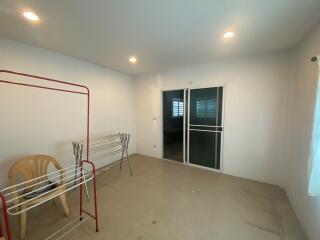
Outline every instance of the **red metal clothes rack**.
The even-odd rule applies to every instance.
[[[96,169],[94,163],[90,161],[89,150],[86,153],[86,159],[81,161],[80,169],[81,173],[81,177],[77,179],[81,182],[75,186],[80,186],[80,217],[78,218],[81,222],[83,214],[85,214],[95,220],[96,233],[98,230],[98,220],[96,179]],[[53,79],[34,75],[12,71],[6,70],[0,70],[0,74],[9,74],[9,75],[26,77],[28,79],[35,79],[45,81],[45,82],[56,83],[85,89],[85,91],[76,91],[70,90],[63,88],[50,87],[39,85],[32,84],[13,81],[9,81],[0,79],[0,83],[22,86],[23,87],[29,87],[49,90],[75,94],[81,94],[87,96],[87,110],[86,135],[86,139],[87,149],[89,149],[90,122],[90,92],[89,88],[83,85]],[[92,214],[87,211],[83,209],[83,192],[82,185],[88,181],[88,179],[84,178],[83,170],[84,164],[91,165],[91,170],[92,176],[89,180],[93,179],[94,197],[94,214]],[[6,193],[6,191],[10,190],[10,187],[0,191],[0,199],[2,203],[3,209],[3,215],[4,223],[6,234],[7,240],[12,240],[12,236],[10,231],[9,220],[9,215],[15,215],[10,211],[8,210],[8,203],[10,203],[10,199],[8,202],[7,196],[11,195],[13,193]],[[4,232],[0,226],[0,239],[4,237]],[[66,191],[74,189],[70,187]],[[56,235],[54,234],[49,237],[51,240],[51,236]],[[9,208],[10,209],[14,208],[14,206]],[[28,184],[26,183],[20,183],[23,184]],[[60,231],[56,232],[59,233]]]

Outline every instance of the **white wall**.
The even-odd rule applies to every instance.
[[[161,90],[226,84],[225,121],[225,134],[223,172],[229,174],[279,185],[285,188],[296,213],[310,240],[317,240],[320,235],[320,198],[309,197],[307,193],[309,166],[309,154],[318,70],[317,65],[310,62],[310,57],[320,54],[320,25],[297,48],[290,51],[217,62],[204,65],[186,67],[145,76],[136,77],[134,82],[128,75],[48,51],[0,38],[0,68],[30,73],[88,85],[92,92],[92,135],[121,130],[131,132],[135,136],[130,147],[130,153],[136,152],[156,157],[162,157],[162,141]],[[13,161],[23,155],[39,153],[52,154],[66,165],[73,161],[70,141],[84,136],[84,97],[17,87],[1,85],[0,90],[0,147],[0,185],[5,184],[6,172]]]
[[[71,141],[75,139],[82,139],[85,135],[86,97],[82,96],[29,88],[0,84],[0,107],[1,111],[0,124],[0,185],[4,185],[8,168],[17,158],[30,154],[50,154],[56,157],[65,165],[72,164],[73,160]],[[92,64],[38,48],[0,38],[0,69],[5,69],[28,73],[86,85],[91,89],[91,132],[93,136],[111,132],[124,131],[134,133],[134,101],[133,81],[130,76]],[[134,135],[130,147],[130,153],[135,152]],[[5,80],[10,79],[8,75],[1,74],[0,78]],[[14,80],[21,80],[19,77]]]
[[[162,157],[162,141],[161,90],[207,86],[226,84],[225,111],[225,133],[223,159],[223,173],[275,184],[279,184],[281,172],[278,167],[282,158],[282,148],[284,133],[288,79],[288,71],[290,57],[289,53],[272,53],[263,55],[227,61],[222,61],[205,65],[187,67],[136,78],[136,134],[137,152],[156,157]]]
[[[283,180],[286,191],[298,217],[306,232],[310,240],[318,240],[320,237],[320,197],[310,197],[307,192],[308,188],[308,183],[310,163],[309,158],[313,121],[315,102],[317,82],[319,74],[318,64],[310,61],[311,56],[316,56],[320,54],[320,25],[318,25],[299,46],[292,53],[292,77],[290,83],[290,88],[289,103],[288,107],[289,111],[287,122],[286,145],[287,155],[284,163],[285,167],[283,173]]]

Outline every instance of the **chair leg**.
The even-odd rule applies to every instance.
[[[21,240],[25,239],[26,235],[26,231],[27,217],[27,212],[23,212],[22,214],[21,212],[20,219],[20,240]],[[26,204],[25,206],[24,204],[20,206],[21,210],[24,210],[26,208]]]
[[[66,194],[62,194],[59,196],[62,204],[62,206],[64,210],[65,215],[67,216],[71,215],[70,214],[69,208],[67,203]]]
[[[53,198],[52,202],[53,206],[57,206],[57,198]]]

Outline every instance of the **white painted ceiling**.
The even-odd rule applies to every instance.
[[[132,74],[144,74],[181,66],[205,63],[223,58],[255,54],[265,52],[290,48],[298,44],[306,34],[320,20],[320,0],[40,0],[0,0],[0,36],[48,49],[114,69]],[[26,8],[34,10],[42,20],[41,24],[35,25],[31,24],[21,17],[21,11]],[[233,30],[237,35],[230,41],[222,41],[221,34],[226,30]],[[128,57],[133,54],[138,57],[139,63],[133,66],[128,63]]]

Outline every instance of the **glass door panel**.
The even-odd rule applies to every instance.
[[[223,130],[222,122],[223,102],[223,87],[211,87],[213,88],[190,89],[189,92],[189,119],[188,136],[189,146],[188,163],[206,167],[221,170],[221,146]]]
[[[163,156],[165,159],[176,160],[174,161],[184,162],[184,115],[185,111],[184,100],[184,90],[175,90],[171,91],[164,91],[163,94]]]

